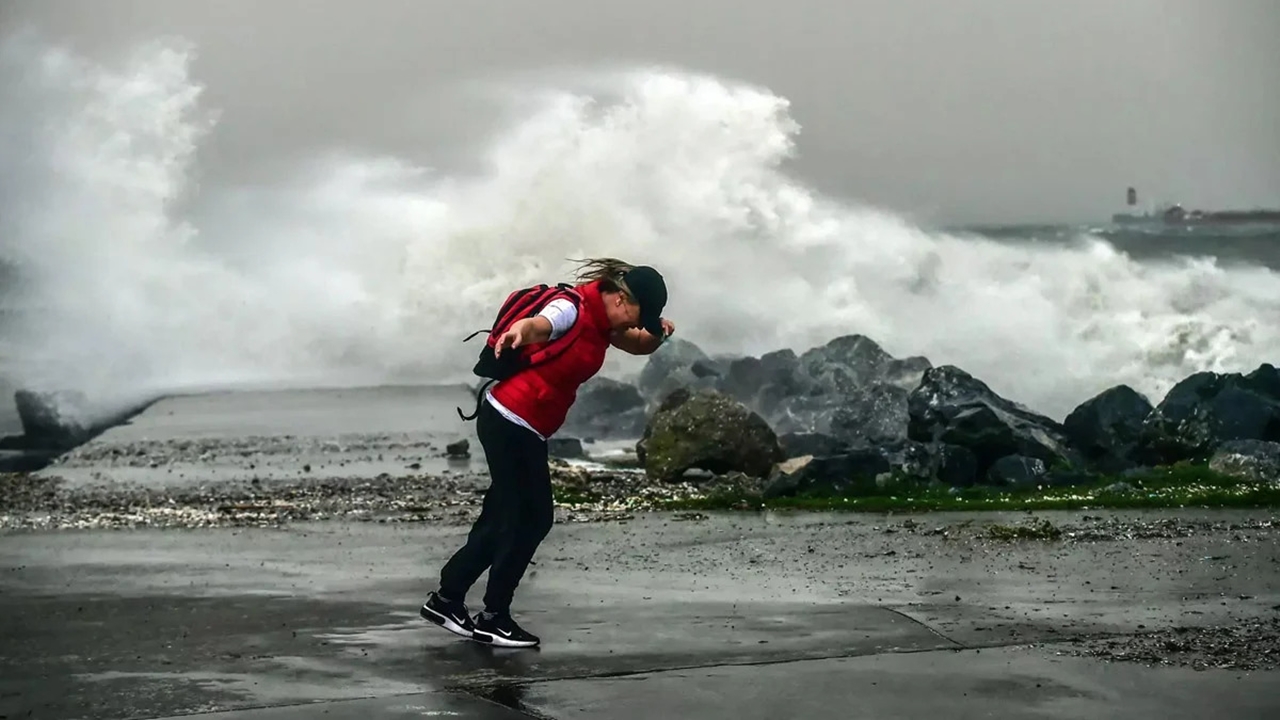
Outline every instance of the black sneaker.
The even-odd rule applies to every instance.
[[[446,601],[435,592],[431,592],[426,603],[422,606],[420,613],[423,618],[460,636],[467,638],[473,638],[474,624],[469,616],[465,604],[459,601]]]
[[[508,614],[496,615],[491,618],[487,618],[482,613],[475,616],[474,623],[473,639],[479,642],[504,647],[516,647],[520,648],[537,646],[541,641],[538,637],[522,629]]]

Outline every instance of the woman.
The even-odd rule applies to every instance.
[[[476,429],[487,459],[491,480],[481,511],[465,543],[441,569],[439,592],[431,592],[420,612],[424,618],[464,637],[503,647],[531,647],[539,644],[539,638],[521,628],[509,614],[513,595],[535,551],[553,525],[553,504],[546,439],[562,426],[580,385],[600,371],[609,345],[638,356],[654,352],[674,330],[674,324],[660,316],[668,295],[663,277],[650,266],[632,266],[612,258],[583,260],[575,289],[582,297],[580,309],[567,299],[552,300],[537,316],[517,321],[498,339],[495,355],[559,338],[578,323],[585,323],[570,346],[556,358],[524,370],[492,387],[478,411]],[[470,617],[464,601],[467,592],[487,568],[489,575],[482,612]]]

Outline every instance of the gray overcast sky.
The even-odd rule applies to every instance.
[[[443,114],[430,101],[451,84],[546,66],[585,66],[659,62],[763,84],[791,100],[802,129],[795,172],[826,193],[857,198],[938,222],[1102,220],[1121,204],[1125,185],[1136,184],[1147,195],[1199,206],[1280,205],[1280,3],[1273,0],[986,0],[899,0],[873,3],[850,0],[655,0],[627,3],[596,0],[488,0],[327,2],[170,0],[35,0],[3,3],[0,27],[26,23],[91,55],[107,57],[129,42],[175,32],[198,44],[195,78],[207,85],[206,102],[221,110],[221,125],[200,159],[207,175],[240,178],[272,173],[320,145],[362,146],[429,163],[473,126],[462,107]]]

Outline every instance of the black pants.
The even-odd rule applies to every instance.
[[[480,514],[472,527],[465,545],[454,554],[441,571],[440,593],[446,597],[461,601],[472,586],[488,568],[489,576],[484,602],[486,611],[497,613],[509,612],[514,592],[537,548],[553,526],[554,512],[546,442],[529,430],[506,419],[489,402],[483,401],[477,417],[477,433],[487,459],[491,480]]]

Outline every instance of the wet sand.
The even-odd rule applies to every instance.
[[[1264,718],[1280,714],[1280,522],[1273,511],[1063,512],[899,515],[627,512],[607,520],[560,517],[517,594],[516,616],[545,642],[537,651],[503,651],[457,638],[421,620],[416,612],[444,560],[462,542],[485,481],[474,438],[470,462],[453,466],[437,452],[466,434],[448,395],[383,389],[366,391],[225,396],[167,401],[94,441],[35,478],[77,492],[157,493],[142,514],[162,515],[162,498],[256,485],[264,502],[306,482],[305,465],[335,510],[372,495],[398,501],[417,493],[458,501],[451,511],[282,515],[248,510],[243,522],[73,529],[10,522],[0,539],[0,615],[7,647],[0,664],[0,716],[155,718],[206,711],[227,718],[378,717],[566,718],[981,717]],[[1064,531],[1060,539],[1009,541],[988,537],[990,523],[1016,524],[1044,517]],[[469,599],[478,604],[484,578]]]

